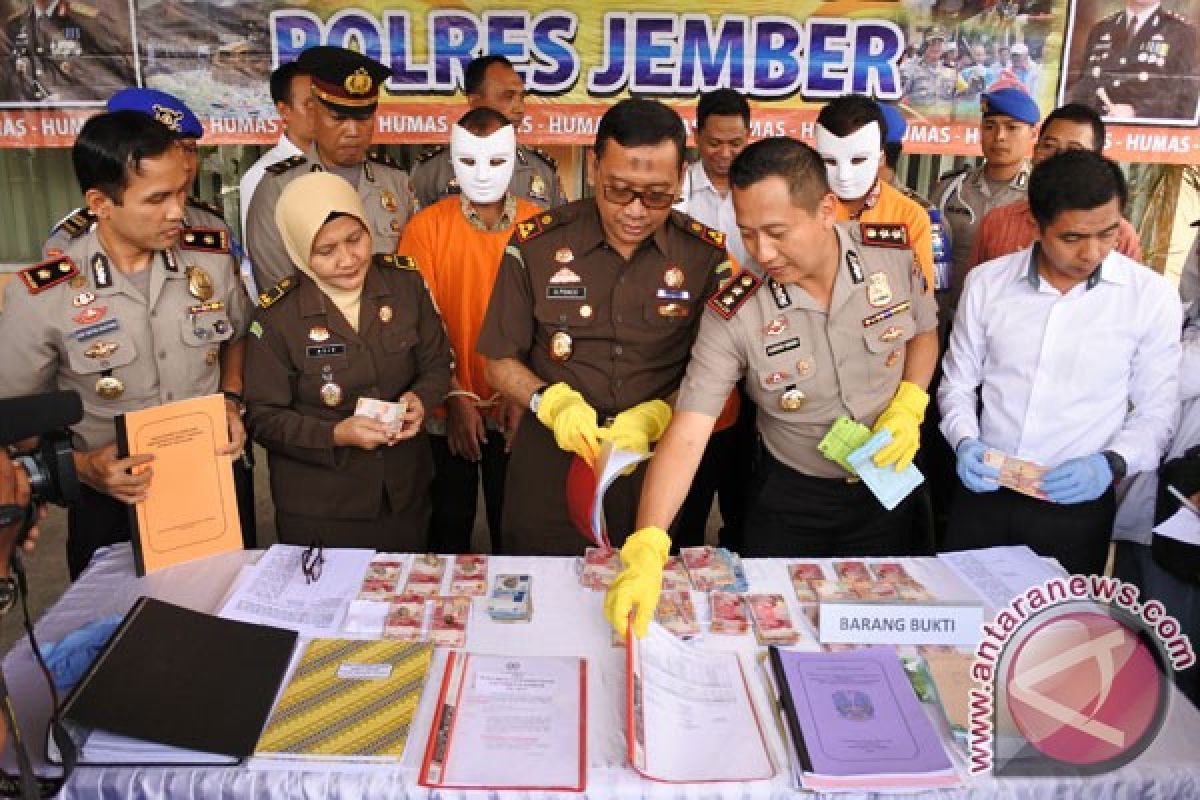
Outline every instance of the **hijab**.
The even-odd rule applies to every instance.
[[[287,185],[277,201],[275,218],[285,249],[296,268],[314,282],[321,291],[339,310],[353,329],[358,330],[362,286],[352,290],[343,289],[325,282],[311,270],[310,261],[313,243],[322,227],[333,218],[340,215],[352,216],[360,221],[369,232],[364,208],[356,190],[343,178],[328,172],[312,172],[298,178]]]

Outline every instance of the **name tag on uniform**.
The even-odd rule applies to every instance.
[[[656,290],[656,298],[666,300],[690,300],[690,294],[688,290],[682,289],[676,289],[660,288]]]
[[[770,357],[799,347],[802,341],[797,337],[793,337],[783,341],[768,345],[766,348],[766,354]]]
[[[346,345],[343,343],[331,343],[333,344],[312,345],[306,346],[306,356],[309,358],[318,358],[332,356],[341,356],[346,354]]]
[[[566,299],[579,300],[586,299],[587,295],[587,291],[586,287],[580,286],[572,286],[552,285],[546,287],[546,299]]]

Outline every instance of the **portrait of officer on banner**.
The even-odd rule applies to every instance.
[[[1076,102],[1095,108],[1107,121],[1163,124],[1194,125],[1200,120],[1200,61],[1197,56],[1198,37],[1196,20],[1200,13],[1200,0],[1079,0],[1072,5],[1064,50],[1065,67],[1058,102]]]
[[[63,105],[100,105],[112,92],[136,83],[129,4],[123,0],[0,0],[0,106]]]

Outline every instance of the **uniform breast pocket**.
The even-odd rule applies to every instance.
[[[181,336],[185,345],[198,348],[218,346],[222,343],[228,341],[233,335],[233,327],[225,311],[217,313],[207,313],[185,316],[181,323]]]
[[[377,241],[375,243],[375,252],[393,252],[395,247],[381,248],[380,241],[390,241],[394,243],[398,238],[403,228],[403,223],[398,215],[390,214],[383,214],[375,218],[375,233]]]
[[[685,327],[691,320],[694,312],[691,301],[676,299],[660,299],[643,307],[643,320],[649,326],[657,328],[672,328]]]
[[[544,295],[535,301],[534,316],[541,325],[550,329],[572,329],[592,325],[596,317],[596,309],[588,299],[585,287],[568,287],[579,291],[566,296],[554,290],[566,287],[549,287]]]
[[[100,373],[109,370],[115,370],[133,363],[137,357],[137,351],[132,338],[119,331],[107,335],[103,335],[83,341],[68,338],[66,346],[67,357],[70,368],[75,373],[87,375]]]
[[[899,375],[903,366],[906,345],[915,335],[915,322],[911,316],[906,314],[876,324],[867,328],[864,332],[864,343],[868,354],[869,372],[872,382],[890,381],[894,375]]]

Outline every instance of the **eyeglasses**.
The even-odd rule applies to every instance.
[[[623,206],[628,205],[636,199],[640,201],[645,208],[655,210],[667,209],[679,200],[675,193],[658,190],[652,190],[638,191],[627,187],[623,188],[614,187],[606,184],[602,187],[604,196],[607,201]]]
[[[320,579],[324,562],[323,545],[320,539],[315,539],[301,555],[301,569],[307,584],[317,583]]]

